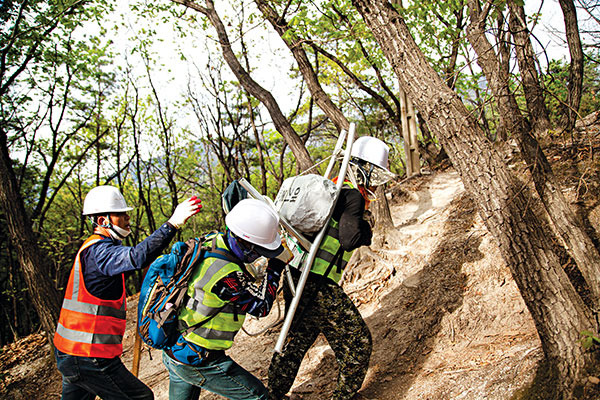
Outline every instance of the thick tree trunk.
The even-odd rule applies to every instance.
[[[520,72],[522,79],[523,89],[530,118],[534,132],[541,133],[551,127],[548,111],[544,102],[543,89],[542,89],[536,67],[536,58],[530,40],[530,33],[526,25],[526,17],[524,9],[522,5],[518,5],[514,0],[509,1],[510,15],[510,21],[509,26],[514,40],[516,53]]]
[[[468,38],[478,56],[478,63],[481,67],[489,83],[493,93],[504,112],[503,118],[510,134],[517,139],[521,153],[530,170],[537,192],[552,222],[557,235],[563,242],[567,250],[575,261],[590,289],[595,308],[600,309],[600,255],[586,231],[580,218],[574,213],[557,185],[552,169],[539,144],[531,132],[529,125],[520,112],[515,98],[506,84],[504,70],[498,66],[501,62],[497,58],[491,45],[487,40],[482,29],[484,17],[479,13],[478,0],[469,0],[468,4],[471,12],[471,29]]]
[[[563,124],[567,132],[572,131],[575,125],[577,117],[582,94],[583,74],[584,67],[583,62],[583,52],[579,32],[576,10],[573,0],[558,0],[563,12],[564,17],[567,41],[569,48],[571,59],[571,63],[569,68],[568,91],[567,108],[565,112]]]
[[[59,294],[48,276],[48,272],[43,270],[44,262],[35,234],[32,229],[32,224],[26,213],[23,201],[17,189],[16,181],[7,145],[5,132],[1,131],[0,136],[0,204],[5,214],[11,241],[15,249],[29,292],[29,296],[38,315],[43,329],[50,338],[54,333],[61,306]]]
[[[207,16],[213,26],[215,27],[223,53],[224,58],[232,71],[244,88],[253,96],[260,100],[267,108],[275,126],[289,146],[296,159],[298,168],[301,172],[311,167],[313,163],[307,150],[304,144],[280,109],[278,104],[270,92],[259,85],[242,66],[233,51],[223,23],[216,11],[212,0],[206,0],[206,7],[203,7],[191,1],[185,0],[172,0],[173,2],[181,4],[193,9]]]
[[[264,0],[255,0],[255,2],[265,18],[269,21],[275,30],[286,44],[292,53],[298,64],[300,71],[306,82],[312,97],[321,109],[335,125],[338,131],[349,128],[349,123],[341,111],[324,91],[318,81],[318,77],[309,60],[303,47],[303,43],[290,29],[286,21]],[[393,226],[389,205],[385,196],[385,187],[380,187],[377,192],[380,200],[376,203],[376,211],[377,227],[385,228],[383,227]],[[411,156],[408,152],[406,156],[415,159],[414,152],[417,151],[416,158],[417,165],[419,160],[418,155],[418,150],[412,149]],[[385,229],[379,229],[383,232]]]
[[[515,179],[487,140],[469,111],[429,65],[411,36],[405,23],[386,0],[353,0],[392,66],[405,91],[412,98],[431,129],[440,140],[453,164],[460,174],[465,187],[476,201],[479,211],[489,230],[498,242],[502,254],[535,321],[542,343],[543,348],[552,368],[558,377],[559,390],[568,397],[582,377],[587,359],[583,350],[577,342],[580,332],[586,328],[595,328],[591,312],[578,295],[561,266],[557,256],[550,247],[541,221],[531,210],[527,191]]]

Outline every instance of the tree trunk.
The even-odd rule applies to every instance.
[[[258,128],[256,124],[256,116],[254,112],[254,108],[252,102],[252,98],[248,92],[245,92],[248,112],[248,115],[256,144],[260,170],[261,182],[261,193],[266,194],[268,189],[267,182],[267,171],[265,163],[265,158],[263,152],[263,145],[261,141],[261,136]],[[251,68],[248,56],[247,47],[243,39],[243,30],[241,24],[239,28],[239,33],[243,50],[243,56],[248,72]]]
[[[298,65],[300,71],[306,82],[311,95],[321,110],[329,117],[336,127],[339,132],[349,128],[349,123],[339,108],[334,104],[329,95],[325,93],[320,84],[316,74],[305,52],[301,41],[289,27],[286,21],[281,17],[277,13],[265,0],[255,0],[256,5],[260,10],[265,18],[269,21],[275,30],[280,36],[292,53]]]
[[[258,155],[261,179],[261,187],[262,193],[267,194],[267,172],[265,163],[265,159],[263,153],[263,147],[260,139],[260,135],[257,127],[252,107],[250,95],[247,99],[247,104],[252,130],[254,134],[257,150]]]
[[[139,97],[138,88],[134,85],[135,97],[134,104],[130,116],[134,148],[135,163],[134,167],[138,188],[138,197],[142,204],[142,207],[146,214],[147,221],[150,232],[154,232],[157,228],[151,205],[151,197],[149,193],[145,196],[143,184],[144,180],[142,173],[142,162],[139,143],[141,139],[141,134],[138,130],[137,119],[139,103]],[[150,182],[148,184],[148,190],[151,186]]]
[[[567,108],[564,115],[563,125],[567,132],[571,132],[575,125],[577,117],[582,94],[583,74],[584,67],[583,62],[583,52],[579,32],[576,10],[573,0],[558,0],[563,12],[564,17],[567,41],[571,58],[571,63],[569,68],[568,91]]]
[[[324,91],[319,83],[317,75],[310,62],[303,47],[303,43],[289,27],[286,21],[264,0],[255,0],[255,2],[265,17],[284,41],[292,53],[298,64],[300,71],[306,82],[312,97],[321,109],[335,125],[338,130],[349,129],[349,124],[342,112],[333,102],[329,96]],[[385,194],[384,187],[377,191],[382,198],[377,205],[377,211],[378,221],[386,226],[393,225],[388,203]],[[414,124],[413,135],[414,142],[410,144],[409,150],[406,154],[407,160],[407,165],[413,166],[419,163],[418,146],[416,139],[416,124]],[[414,109],[411,114],[414,122]],[[411,173],[419,173],[418,168],[417,171]]]
[[[42,326],[49,337],[53,336],[61,306],[59,295],[47,273],[44,269],[44,260],[37,242],[37,238],[32,228],[32,224],[26,213],[23,200],[17,189],[15,177],[7,145],[5,131],[0,132],[0,205],[4,211],[11,241],[15,249],[28,289],[29,296],[38,315]]]
[[[375,194],[377,199],[372,205],[374,215],[376,220],[375,229],[383,233],[389,229],[394,227],[393,221],[386,195],[386,189],[385,185],[380,185],[377,189]]]
[[[460,48],[461,40],[459,40],[459,35],[457,35],[452,42],[452,45],[448,63],[444,71],[445,80],[448,86],[454,91],[459,72],[456,68],[458,56]],[[456,19],[456,30],[461,33],[464,28],[464,7],[460,7],[459,9],[454,12]]]
[[[310,168],[313,164],[309,154],[304,144],[287,119],[283,114],[272,94],[259,85],[242,66],[233,51],[224,26],[214,7],[214,2],[211,0],[206,0],[206,7],[202,7],[192,1],[184,0],[172,0],[172,1],[193,9],[207,16],[211,23],[216,29],[224,58],[234,74],[245,89],[253,96],[260,100],[267,108],[275,126],[289,146],[296,159],[298,170],[302,171]]]
[[[534,132],[540,133],[543,132],[551,127],[548,111],[544,102],[543,89],[542,89],[536,67],[536,58],[530,40],[530,33],[527,28],[525,11],[522,5],[518,5],[514,0],[509,1],[510,15],[510,21],[509,25],[514,42],[520,72],[528,111]]]
[[[552,370],[557,376],[557,389],[566,397],[570,397],[573,390],[582,378],[587,357],[577,341],[582,330],[595,327],[591,312],[578,295],[561,266],[558,258],[549,245],[542,221],[532,212],[527,190],[517,182],[478,126],[472,115],[453,91],[449,88],[429,65],[411,36],[403,20],[386,0],[353,0],[381,47],[407,94],[412,98],[431,129],[440,140],[453,164],[460,174],[465,187],[475,200],[480,213],[488,229],[496,239],[505,260],[535,321],[545,354]]]
[[[497,66],[501,63],[494,54],[492,47],[485,37],[483,30],[479,29],[483,24],[479,19],[484,17],[479,14],[478,0],[469,0],[468,4],[471,11],[471,25],[475,26],[467,37],[478,55],[478,63],[481,67],[503,113],[505,125],[518,142],[521,153],[530,171],[538,194],[552,222],[557,235],[563,242],[568,252],[573,258],[587,283],[592,295],[592,300],[596,309],[600,308],[600,255],[586,231],[581,220],[568,204],[556,182],[552,169],[539,144],[531,132],[529,125],[521,114],[514,96],[510,91],[506,83],[502,67]]]
[[[514,115],[514,110],[519,108],[511,93],[509,83],[509,74],[508,59],[504,64],[500,62],[492,46],[487,40],[485,35],[486,29],[485,24],[488,10],[481,11],[478,0],[470,0],[468,3],[470,14],[470,22],[467,28],[467,39],[477,54],[478,58],[477,62],[481,67],[486,69],[494,78],[492,79],[487,75],[489,85],[494,95],[498,107],[499,121],[497,131],[497,136],[504,140],[507,138],[507,133],[516,131],[515,125],[524,121],[511,119],[509,118]]]

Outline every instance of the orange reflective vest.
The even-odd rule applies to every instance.
[[[103,300],[89,293],[85,286],[81,264],[81,252],[103,238],[98,235],[92,235],[84,243],[77,253],[67,286],[58,324],[54,338],[54,344],[58,350],[64,353],[76,356],[104,358],[113,358],[122,355],[122,340],[125,330],[126,318],[125,281],[122,274],[123,293],[120,299],[114,300]]]

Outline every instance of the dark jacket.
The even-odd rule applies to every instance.
[[[342,189],[333,213],[332,218],[339,223],[339,240],[342,247],[345,251],[351,251],[364,245],[371,245],[372,233],[371,228],[368,222],[363,219],[363,214],[365,210],[365,201],[361,193],[356,189]]]
[[[158,229],[143,241],[134,247],[123,246],[121,241],[106,237],[82,252],[81,256],[84,279],[87,290],[96,297],[107,300],[119,299],[122,294],[122,287],[121,274],[131,271],[138,270],[146,267],[154,261],[163,252],[175,235],[177,231],[171,224],[165,223]]]

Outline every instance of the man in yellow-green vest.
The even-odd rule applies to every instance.
[[[186,302],[179,315],[179,320],[182,333],[174,346],[163,352],[163,362],[170,373],[169,400],[198,400],[202,388],[230,399],[243,400],[262,400],[268,398],[266,389],[262,382],[240,366],[224,352],[233,345],[235,335],[242,327],[246,314],[261,317],[267,315],[276,296],[280,275],[291,255],[283,245],[278,233],[279,217],[267,204],[255,199],[245,199],[238,202],[226,216],[227,232],[212,235],[206,243],[229,255],[229,260],[208,256],[197,266],[188,285]],[[254,284],[243,263],[251,263],[261,256],[269,259],[264,279],[260,284]]]
[[[305,354],[313,344],[320,333],[324,334],[335,355],[338,365],[337,385],[332,398],[336,400],[348,400],[353,398],[361,387],[368,368],[372,345],[370,331],[353,302],[344,292],[339,283],[353,250],[361,246],[371,244],[372,233],[370,224],[365,218],[369,203],[373,200],[375,187],[385,183],[394,176],[388,169],[388,146],[379,139],[372,137],[360,137],[353,145],[349,176],[342,190],[330,221],[327,233],[321,244],[307,280],[301,300],[282,352],[274,354],[270,366],[268,376],[269,399],[282,400],[291,388]],[[286,284],[283,289],[287,305],[291,304],[292,294]],[[300,275],[299,271],[291,269],[296,282]]]

